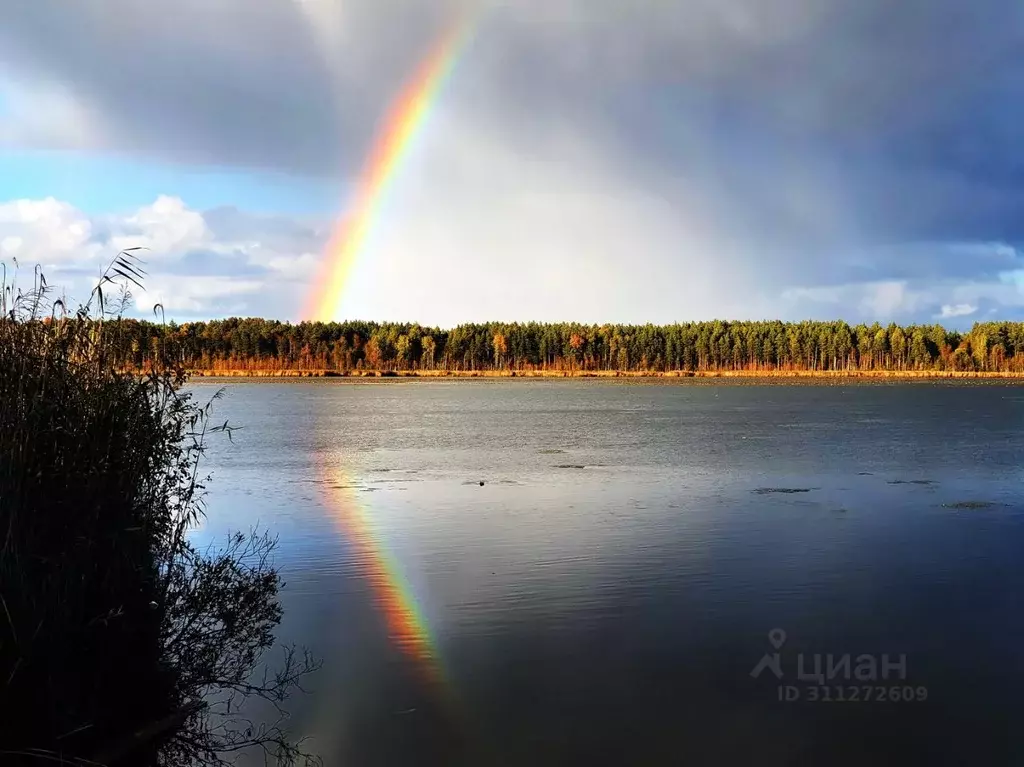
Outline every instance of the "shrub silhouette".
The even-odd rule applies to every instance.
[[[203,513],[204,477],[198,472],[208,434],[231,431],[229,424],[212,425],[209,404],[200,407],[183,388],[185,373],[164,360],[156,360],[143,375],[117,368],[108,350],[117,344],[122,312],[144,274],[134,253],[124,252],[112,263],[84,306],[68,314],[37,268],[30,291],[19,292],[3,268],[0,299],[0,695],[0,762],[7,764],[221,764],[245,748],[261,748],[281,763],[314,762],[284,733],[282,722],[255,724],[238,713],[245,698],[262,698],[278,706],[316,664],[310,657],[287,647],[279,672],[258,676],[281,616],[278,575],[269,558],[276,542],[267,535],[237,533],[218,551],[197,551],[187,533]]]

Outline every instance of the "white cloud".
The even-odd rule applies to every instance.
[[[293,277],[313,279],[323,258],[320,253],[303,253],[295,257],[283,255],[274,255],[264,258],[264,250],[258,247],[251,251],[251,262],[264,265],[270,269]]]
[[[17,263],[22,275],[40,265],[50,285],[62,290],[73,303],[87,297],[104,267],[124,248],[137,247],[147,273],[142,289],[131,288],[139,313],[146,314],[156,302],[162,304],[168,317],[191,315],[210,317],[240,314],[291,317],[317,261],[319,230],[288,219],[252,216],[230,209],[203,212],[191,209],[177,197],[160,196],[151,204],[120,215],[90,216],[68,203],[53,198],[0,202],[0,260]]]
[[[823,310],[828,316],[885,320],[906,316],[919,309],[924,302],[924,297],[919,290],[909,288],[905,281],[865,281],[867,282],[836,285],[786,288],[782,293],[782,298],[792,306],[801,305],[818,308],[814,316],[821,316]]]
[[[177,313],[200,314],[204,313],[222,316],[244,313],[252,305],[246,299],[268,288],[272,281],[263,279],[240,279],[226,275],[218,276],[164,275],[147,279],[144,290],[135,290],[136,307],[147,308],[160,304],[169,317]]]
[[[23,267],[31,268],[38,264],[47,269],[74,261],[77,265],[93,264],[99,250],[91,240],[93,226],[91,221],[73,206],[50,197],[40,200],[23,199],[0,203],[0,247],[5,257],[16,258]]]
[[[945,304],[941,307],[940,318],[952,318],[968,316],[977,312],[978,307],[964,303],[955,305]]]
[[[181,255],[196,248],[213,244],[213,239],[201,214],[197,211],[189,210],[183,201],[179,198],[162,195],[151,205],[142,207],[135,214],[119,219],[116,225],[127,233],[111,238],[110,244],[114,250],[119,251],[135,247],[142,247],[155,254],[172,256]]]
[[[915,307],[916,297],[908,294],[906,282],[896,281],[884,281],[862,286],[864,294],[859,305],[868,316],[891,317],[903,312],[912,311]]]
[[[850,321],[879,322],[927,322],[935,319],[961,320],[975,314],[984,306],[991,307],[1002,317],[1016,317],[1018,309],[1024,305],[1024,297],[999,280],[959,282],[942,279],[919,279],[895,281],[873,281],[824,286],[790,288],[781,293],[787,308],[783,314],[792,317],[802,309],[803,315],[821,319],[842,318]]]
[[[24,242],[24,241],[21,237],[13,236],[6,236],[0,243],[0,254],[7,256],[16,258]]]
[[[188,209],[181,199],[161,195],[155,202],[128,215],[90,217],[69,203],[50,198],[39,200],[23,199],[0,203],[0,253],[9,258],[16,258],[25,267],[40,266],[51,269],[72,265],[76,267],[93,266],[107,262],[122,250],[139,246],[147,251],[146,257],[176,258],[198,248],[220,246],[211,235],[201,213]]]

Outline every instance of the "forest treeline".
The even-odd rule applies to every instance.
[[[614,371],[632,372],[770,370],[852,371],[877,370],[1024,371],[1024,322],[979,323],[963,334],[937,325],[850,325],[842,321],[785,323],[781,321],[736,322],[714,321],[668,325],[586,325],[567,323],[502,323],[464,324],[448,330],[401,323],[350,322],[293,324],[254,318],[164,324],[120,318],[110,347],[123,367],[144,369],[154,360],[173,358],[188,370],[289,370]]]

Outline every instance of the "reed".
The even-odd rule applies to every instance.
[[[274,539],[256,533],[235,535],[224,549],[202,552],[192,547],[187,534],[202,514],[205,479],[199,468],[208,436],[232,428],[210,422],[212,402],[201,406],[182,390],[186,372],[161,360],[143,375],[119,370],[108,350],[118,342],[121,312],[145,274],[135,253],[123,252],[113,261],[86,303],[72,313],[52,292],[38,268],[27,291],[21,292],[4,265],[0,281],[0,692],[0,764],[228,764],[228,757],[242,748],[261,748],[284,762],[311,761],[277,724],[261,725],[228,713],[238,709],[239,697],[261,697],[279,705],[316,663],[289,650],[279,673],[254,680],[253,675],[274,643],[273,631],[280,620],[279,577],[270,560]]]

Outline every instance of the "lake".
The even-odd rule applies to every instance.
[[[242,427],[232,441],[215,436],[206,466],[213,474],[201,542],[258,523],[281,536],[276,558],[284,575],[282,640],[306,645],[324,661],[304,695],[290,700],[291,726],[328,765],[855,764],[1009,764],[1024,760],[1016,719],[1024,678],[1024,441],[1024,388],[1000,384],[755,385],[568,380],[227,383],[214,417]],[[220,385],[203,382],[191,387],[203,400]]]

